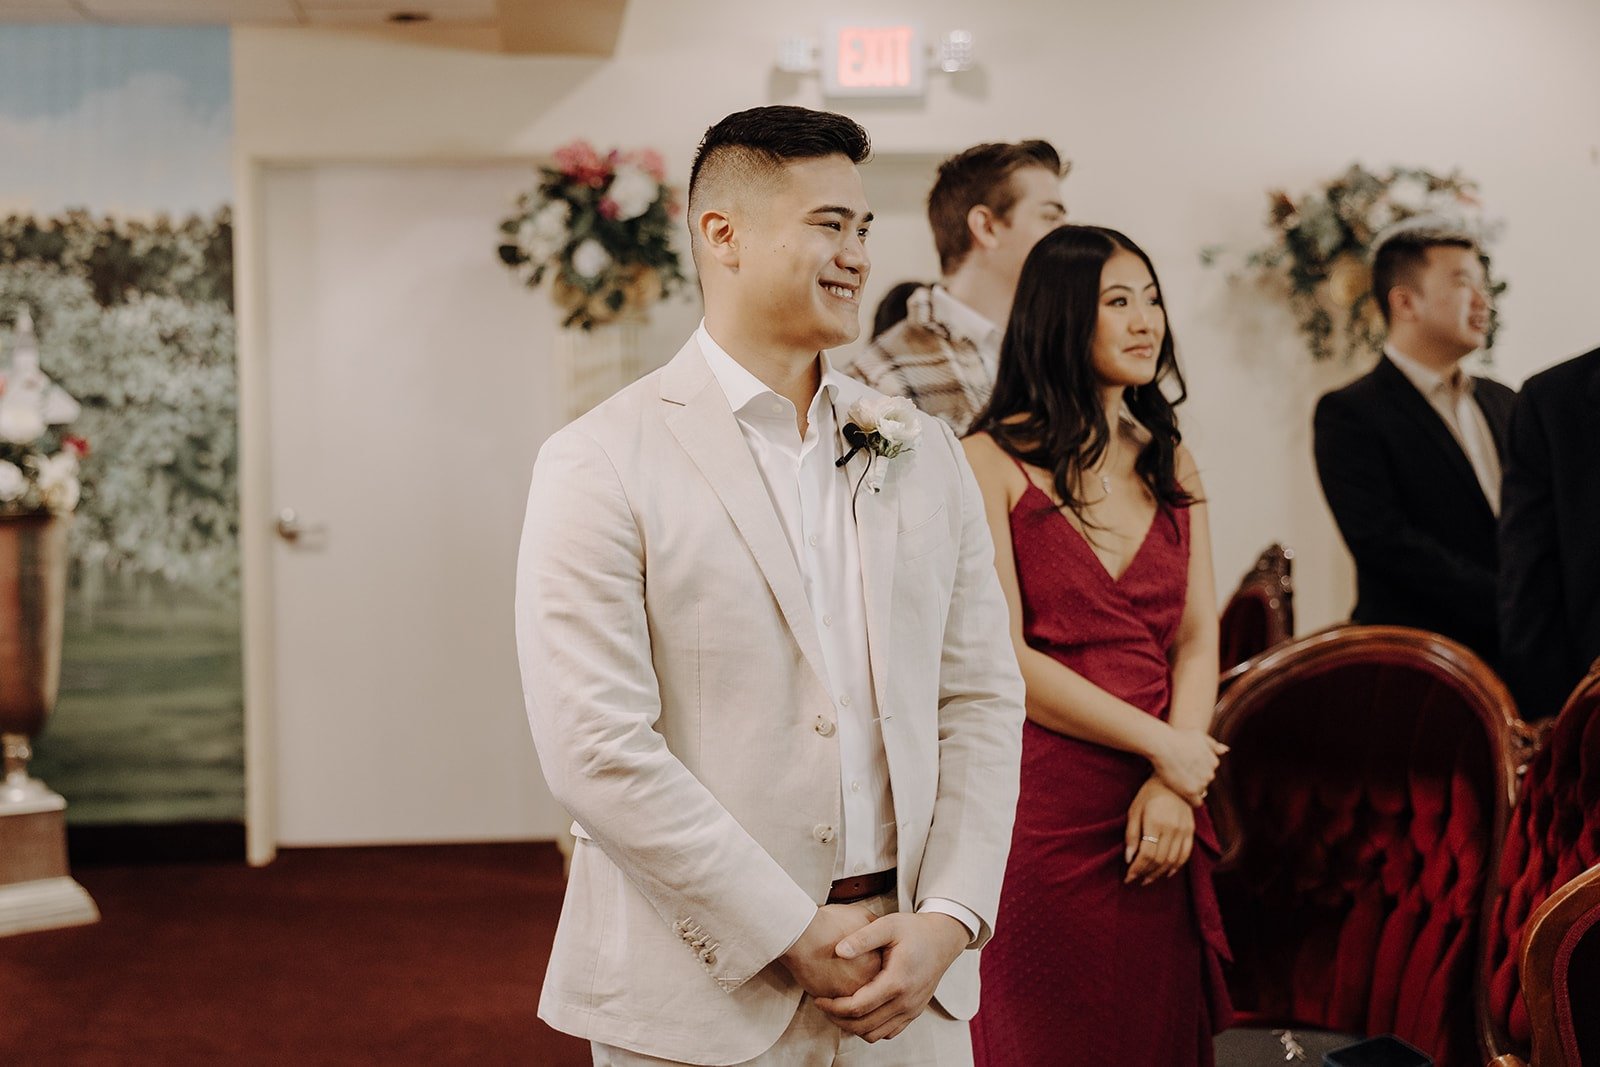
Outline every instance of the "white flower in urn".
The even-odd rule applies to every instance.
[[[0,440],[19,445],[31,443],[46,432],[47,426],[43,412],[36,406],[30,403],[12,402],[0,404]]]
[[[82,488],[77,477],[78,463],[75,453],[65,450],[52,457],[35,457],[34,462],[39,486],[47,507],[56,512],[70,512],[77,506]]]
[[[873,396],[858,401],[849,408],[843,433],[850,450],[838,463],[842,467],[858,450],[867,449],[869,456],[866,483],[874,493],[881,490],[886,471],[884,465],[872,463],[873,458],[893,459],[914,449],[922,431],[917,409],[908,398]]]
[[[571,264],[573,271],[583,278],[590,280],[598,278],[612,264],[612,258],[598,240],[589,238],[579,244],[574,250],[571,257]]]
[[[660,196],[661,186],[650,174],[635,166],[624,164],[617,168],[615,176],[605,195],[614,205],[615,218],[620,221],[626,221],[642,216]]]
[[[28,488],[28,483],[21,469],[11,462],[0,460],[0,503],[10,503],[20,498]]]

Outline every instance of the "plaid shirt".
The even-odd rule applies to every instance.
[[[877,337],[845,372],[885,395],[909,397],[920,410],[936,415],[949,424],[957,436],[963,435],[988,399],[994,384],[974,341],[935,318],[931,287],[922,287],[909,296],[907,318]]]

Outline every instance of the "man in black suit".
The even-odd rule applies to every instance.
[[[1524,384],[1511,419],[1500,528],[1501,585],[1500,596],[1501,647],[1507,678],[1526,718],[1554,715],[1600,653],[1600,348],[1534,375]]]
[[[1315,457],[1324,494],[1356,563],[1358,593],[1351,619],[1360,624],[1405,624],[1453,637],[1493,663],[1498,660],[1496,609],[1497,532],[1502,462],[1514,392],[1500,383],[1464,374],[1459,361],[1484,344],[1491,314],[1481,253],[1473,239],[1453,230],[1417,225],[1385,239],[1373,257],[1373,294],[1389,328],[1385,354],[1372,372],[1319,400],[1314,419]]]

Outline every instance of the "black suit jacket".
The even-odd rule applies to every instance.
[[[1526,718],[1554,715],[1600,653],[1600,348],[1537,374],[1526,382],[1511,419],[1509,459],[1505,472],[1500,538],[1501,561],[1500,624],[1506,674]]]
[[[1498,661],[1496,608],[1497,522],[1466,455],[1442,418],[1396,366],[1385,356],[1369,374],[1319,399],[1314,419],[1315,458],[1324,494],[1356,564],[1358,592],[1351,618],[1358,623],[1407,625],[1443,634],[1467,645],[1493,664]],[[1474,397],[1485,416],[1503,463],[1514,391],[1490,379],[1475,378]]]

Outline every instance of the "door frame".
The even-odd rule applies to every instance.
[[[277,717],[274,572],[276,540],[272,494],[270,384],[267,329],[265,186],[270,171],[301,167],[363,166],[370,167],[461,167],[524,165],[532,172],[551,155],[514,152],[499,154],[319,154],[255,152],[235,154],[234,253],[238,399],[240,530],[244,695],[246,860],[255,867],[270,863],[277,853]],[[909,148],[877,152],[873,159],[926,165],[931,173],[955,149]]]
[[[265,223],[266,182],[272,170],[342,166],[389,167],[461,167],[526,165],[531,173],[547,156],[513,153],[498,155],[323,155],[252,153],[235,155],[234,263],[238,401],[240,536],[243,656],[246,860],[252,866],[268,865],[277,854],[277,715],[274,569],[276,544],[271,455],[270,366],[268,336],[267,253],[270,240]]]

